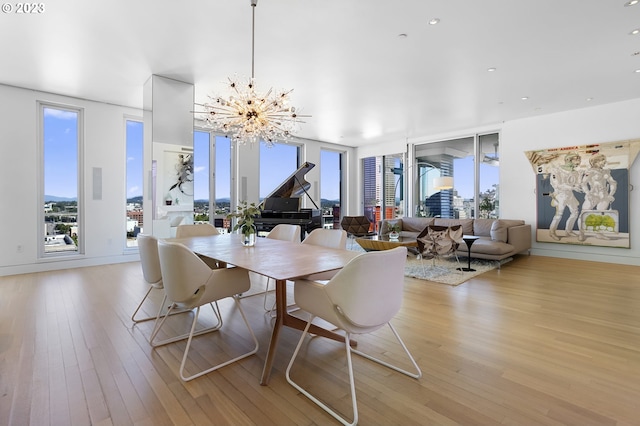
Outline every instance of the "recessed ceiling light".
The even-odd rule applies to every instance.
[[[439,23],[440,21],[440,19],[438,18],[434,18],[428,21],[429,25],[435,25]],[[635,0],[637,1],[639,0]]]
[[[402,33],[398,35],[398,37],[402,38],[406,38],[409,36],[405,33]]]
[[[640,28],[637,28],[633,30],[630,33],[630,35],[635,35],[640,34]]]
[[[629,1],[623,5],[626,6],[624,7],[636,5],[640,0],[631,0]]]
[[[496,71],[496,68],[495,67],[491,67],[487,69],[488,72],[492,72]]]
[[[522,99],[520,100],[523,100],[524,101],[529,99],[529,97],[525,96],[520,98]]]
[[[637,69],[633,72],[637,73],[640,73],[640,69]]]
[[[587,100],[585,101],[589,102],[593,100],[593,98],[591,97],[589,97],[585,99]]]

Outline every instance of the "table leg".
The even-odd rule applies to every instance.
[[[476,270],[472,268],[471,267],[470,263],[471,255],[470,257],[471,250],[471,246],[475,240],[470,240],[472,241],[465,240],[466,245],[467,243],[468,249],[468,265],[465,269],[465,267],[455,268],[458,270],[468,272],[472,272]]]
[[[266,357],[261,379],[260,384],[264,386],[268,384],[269,379],[281,327],[284,325],[284,318],[286,314],[286,281],[282,280],[276,280],[275,286],[276,300],[276,314],[274,326]]]

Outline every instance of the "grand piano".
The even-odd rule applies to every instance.
[[[306,162],[264,199],[261,206],[261,215],[253,220],[258,231],[269,231],[279,224],[294,224],[302,227],[301,234],[303,238],[305,234],[317,228],[321,228],[324,226],[322,212],[307,191],[312,185],[304,179],[307,172],[316,166],[311,162]],[[304,193],[307,195],[315,207],[315,209],[301,208],[301,197]]]

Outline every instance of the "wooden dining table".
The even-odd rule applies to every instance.
[[[276,304],[276,317],[260,381],[261,385],[267,385],[269,380],[281,328],[285,326],[301,330],[305,328],[307,322],[287,313],[287,300],[286,281],[318,273],[340,269],[353,258],[361,254],[357,252],[265,238],[259,238],[254,246],[248,247],[242,245],[240,234],[220,234],[222,235],[204,236],[170,240],[183,244],[199,255],[203,256],[257,273],[275,280]],[[344,342],[344,336],[313,324],[309,327],[311,333]]]

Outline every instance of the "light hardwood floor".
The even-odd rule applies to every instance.
[[[456,287],[406,278],[406,303],[394,323],[423,370],[423,377],[417,381],[355,356],[354,363],[362,425],[640,425],[640,267],[520,255],[500,270],[490,271]],[[152,350],[145,339],[153,325],[149,322],[133,326],[129,317],[146,289],[138,262],[6,277],[0,277],[0,425],[291,425],[336,424],[331,418],[288,385],[283,374],[300,332],[283,329],[269,386],[258,385],[270,333],[271,320],[262,307],[262,295],[241,299],[261,345],[258,354],[186,384],[177,375],[184,342]],[[304,360],[293,373],[297,379],[313,386],[330,404],[346,411],[348,396],[342,345],[315,338],[301,355]],[[221,354],[242,350],[250,344],[237,312],[230,303],[223,303],[224,331],[197,338],[189,365],[204,365]],[[395,356],[397,352],[385,331],[372,338],[358,338],[360,348]],[[187,325],[190,313],[171,318],[174,330]]]

